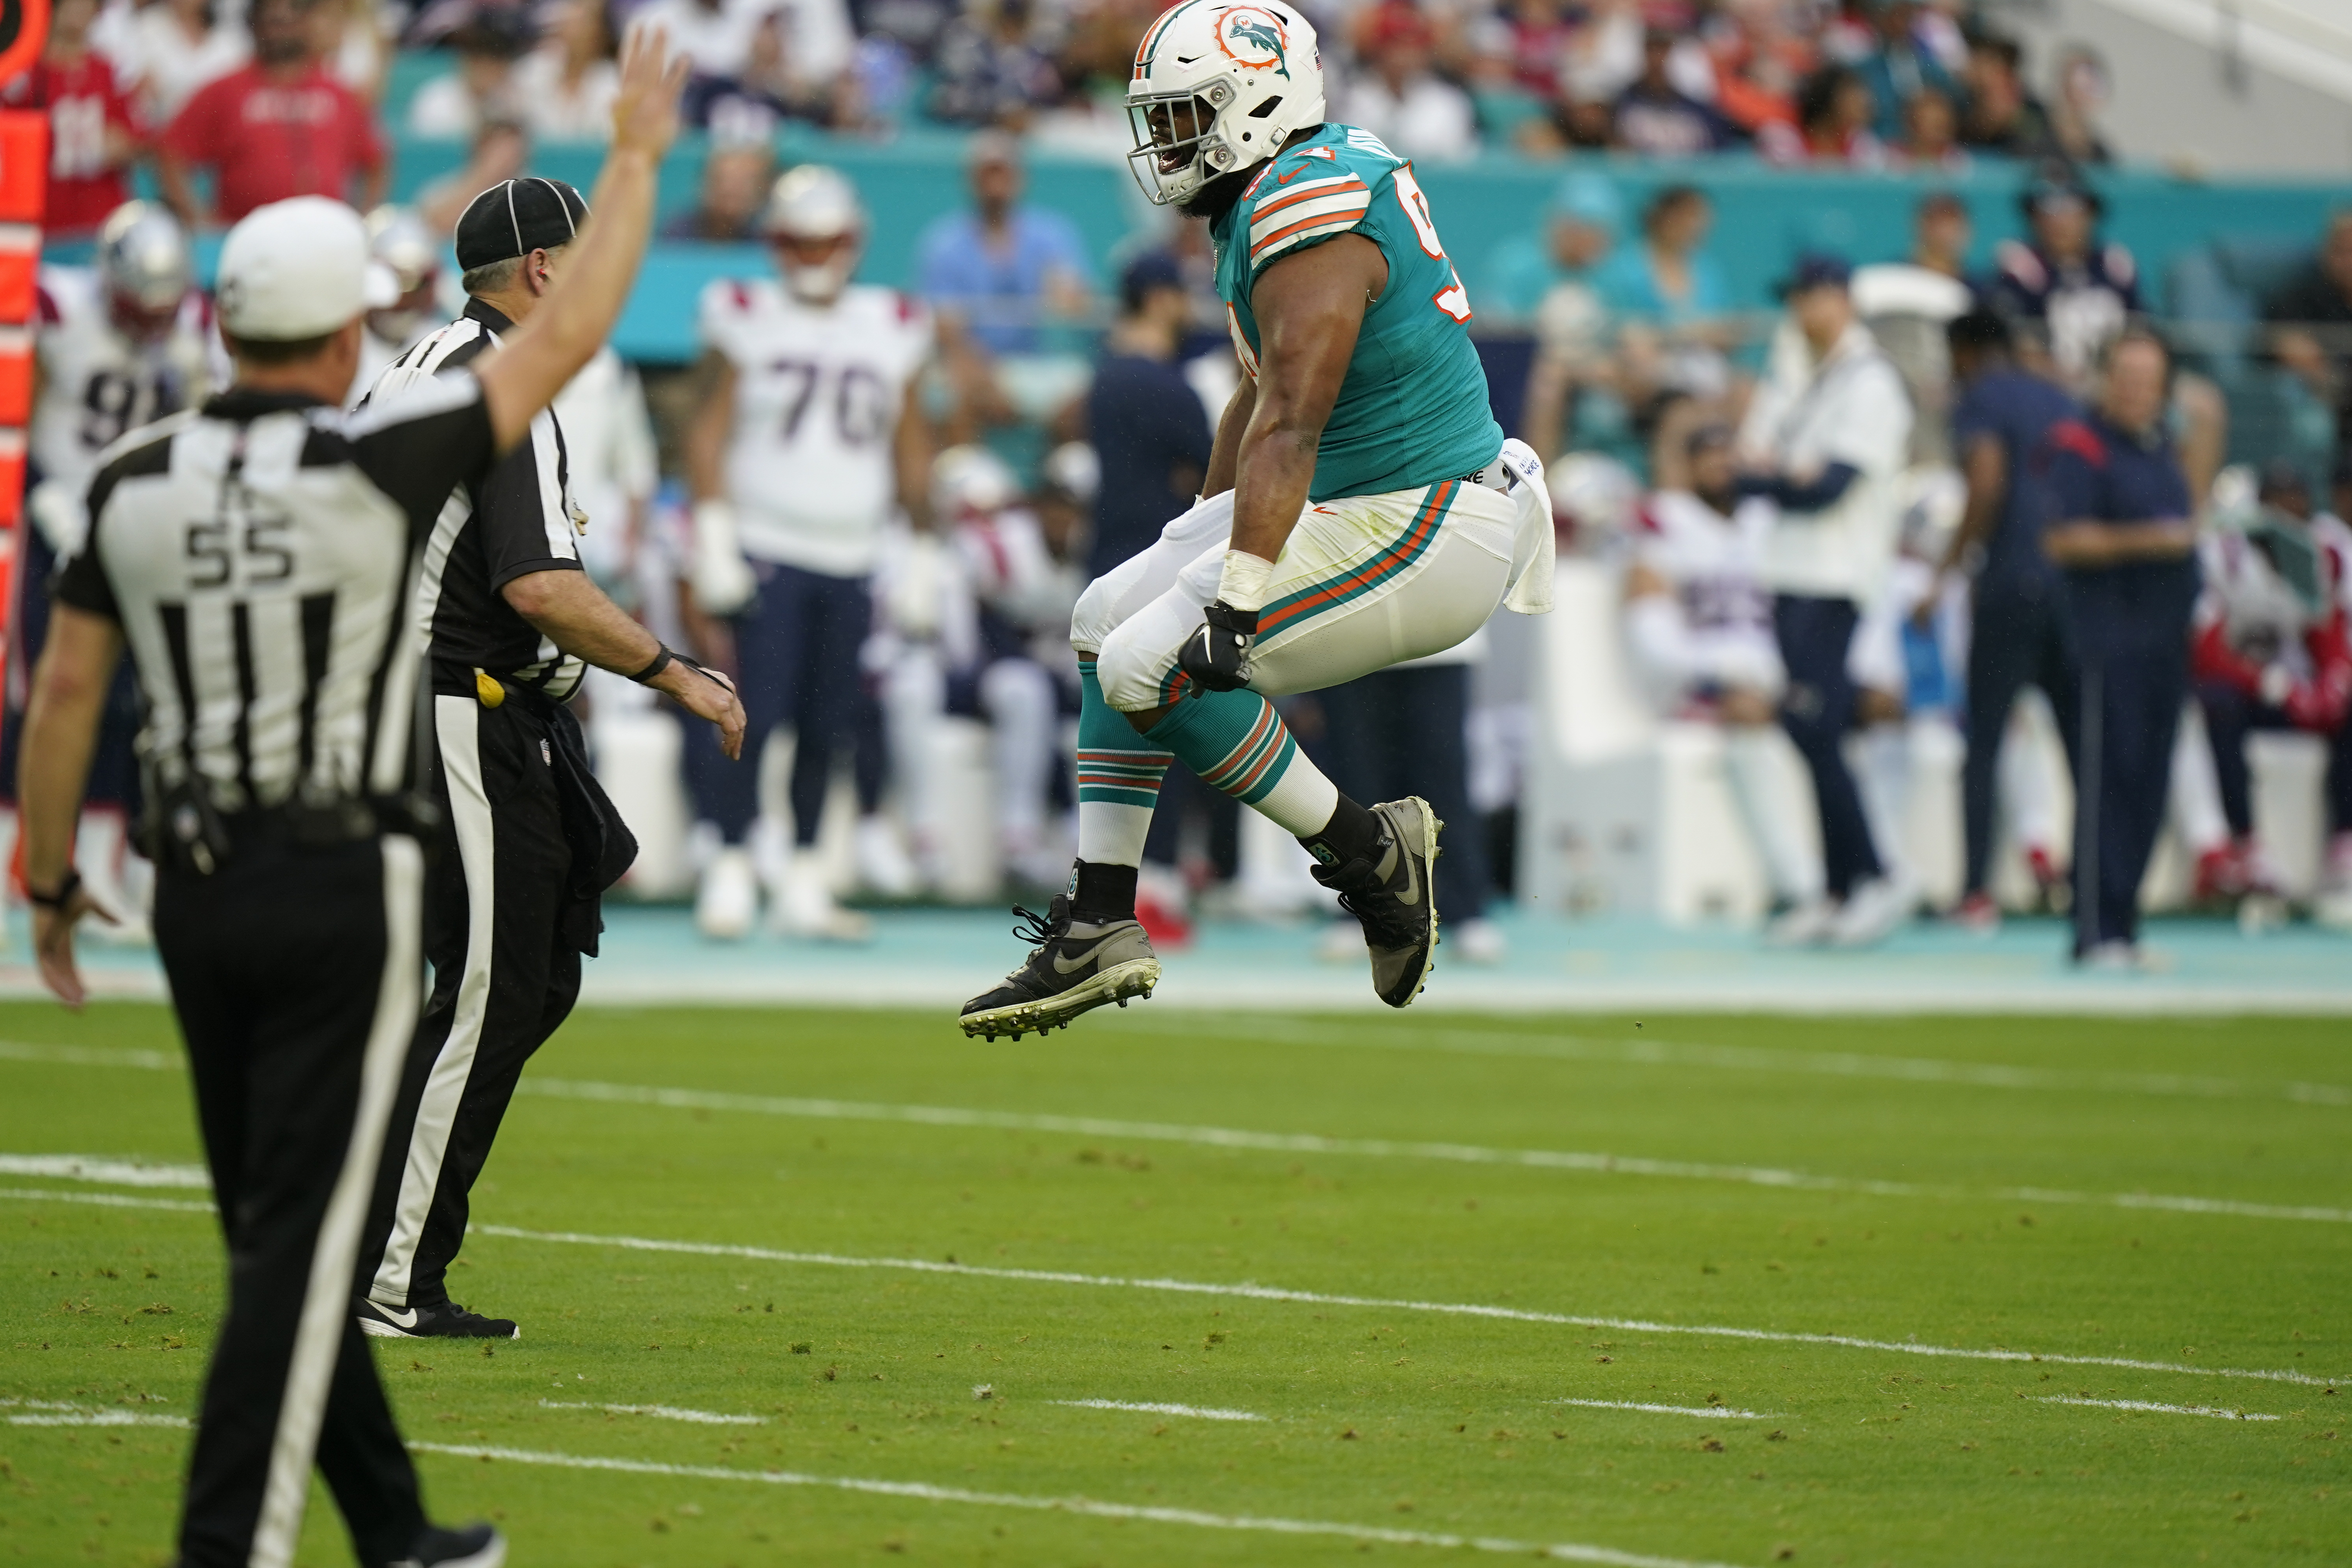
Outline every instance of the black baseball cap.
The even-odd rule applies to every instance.
[[[1844,258],[1830,251],[1810,251],[1798,257],[1789,275],[1779,286],[1779,293],[1784,299],[1821,287],[1846,288],[1851,281],[1852,266]]]
[[[461,272],[526,255],[536,249],[552,249],[571,242],[587,216],[587,205],[577,189],[562,181],[536,177],[504,181],[478,195],[462,214],[455,231],[455,249]]]

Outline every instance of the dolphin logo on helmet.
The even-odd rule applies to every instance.
[[[1271,65],[1278,75],[1287,79],[1286,41],[1280,18],[1254,7],[1242,7],[1225,12],[1221,16],[1217,39],[1226,53],[1243,66],[1261,68]]]

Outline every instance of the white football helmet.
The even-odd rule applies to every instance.
[[[972,444],[950,447],[938,454],[933,461],[930,500],[934,517],[946,523],[1002,511],[1020,498],[1019,483],[1008,466],[986,447]]]
[[[394,298],[394,303],[369,311],[369,327],[383,341],[406,347],[425,332],[435,313],[430,296],[409,306],[399,303],[438,279],[444,245],[413,208],[386,203],[371,211],[365,217],[372,262],[383,269]]]
[[[1325,81],[1316,31],[1304,16],[1282,0],[1226,3],[1223,0],[1184,0],[1155,19],[1138,47],[1127,101],[1135,143],[1129,163],[1146,196],[1157,205],[1185,201],[1213,178],[1262,163],[1275,155],[1293,132],[1322,122],[1325,116]]]
[[[106,219],[98,240],[96,268],[110,297],[122,306],[153,318],[176,310],[194,281],[193,261],[186,235],[169,210],[156,202],[131,201],[116,208]]]
[[[775,182],[761,223],[771,239],[806,240],[847,239],[823,264],[798,264],[786,253],[779,255],[778,263],[789,291],[797,299],[822,305],[837,298],[847,285],[860,259],[867,222],[866,211],[854,185],[839,173],[824,165],[803,164],[786,173]]]

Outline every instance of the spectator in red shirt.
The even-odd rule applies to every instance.
[[[130,96],[118,81],[110,63],[89,47],[88,37],[98,12],[97,0],[58,0],[52,13],[51,30],[41,59],[0,91],[0,102],[11,107],[46,109],[50,120],[51,147],[44,226],[57,237],[83,237],[96,231],[109,214],[131,197],[127,174],[145,142],[145,129]]]
[[[158,173],[165,199],[190,226],[234,223],[258,206],[299,195],[322,195],[372,209],[384,195],[389,168],[383,144],[366,103],[323,68],[317,55],[309,13],[315,0],[256,0],[249,13],[255,56],[253,63],[199,89],[162,136]],[[208,213],[189,181],[193,170],[213,170],[216,185]]]

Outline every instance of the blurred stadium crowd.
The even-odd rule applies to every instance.
[[[1769,912],[1771,941],[1866,945],[1927,911],[1987,928],[2006,904],[2076,909],[2078,957],[2134,963],[2142,876],[2168,823],[2194,902],[2352,927],[2352,210],[2267,274],[2257,350],[2324,428],[2274,460],[2232,463],[2232,386],[2189,325],[2163,319],[2131,253],[2103,232],[2103,61],[2086,47],[2036,64],[1965,3],[1906,0],[1370,0],[1307,9],[1326,39],[1332,114],[1428,163],[1486,154],[1568,162],[1519,248],[1472,280],[1473,303],[1532,351],[1489,356],[1498,410],[1549,463],[1567,573],[1584,574],[1591,614],[1495,626],[1453,653],[1285,705],[1291,729],[1350,795],[1424,794],[1453,825],[1438,897],[1461,957],[1504,951],[1486,910],[1567,842],[1530,795],[1558,784],[1564,668],[1676,732],[1697,732],[1756,871],[1756,897],[1570,889],[1569,903]],[[369,208],[388,290],[362,381],[461,302],[445,237],[465,204],[551,147],[604,134],[621,31],[651,20],[686,45],[709,155],[667,239],[767,244],[772,270],[703,290],[699,366],[629,366],[607,351],[560,404],[593,574],[662,635],[764,683],[752,714],[793,738],[751,783],[732,780],[625,681],[591,683],[599,767],[646,842],[639,892],[696,895],[706,932],[740,938],[762,904],[788,934],[854,941],[868,925],[838,894],[974,900],[1060,883],[1069,860],[1072,602],[1188,504],[1236,374],[1202,225],[1145,230],[1104,279],[1067,216],[1026,198],[1028,148],[1125,155],[1128,65],[1155,0],[646,0],[639,5],[340,0],[58,0],[47,56],[0,95],[51,115],[50,235],[91,243],[89,264],[43,268],[27,531],[9,626],[11,711],[39,631],[46,565],[79,538],[77,488],[116,434],[198,397],[221,369],[190,240],[281,195],[323,190]],[[754,291],[856,269],[867,231],[854,189],[778,171],[779,130],[791,121],[866,137],[928,124],[967,129],[966,199],[921,235],[906,298],[864,289],[838,364],[756,394]],[[1930,175],[1905,254],[1794,257],[1779,311],[1738,310],[1719,265],[1706,155],[1747,153],[1766,161]],[[1148,858],[1142,911],[1163,944],[1204,913],[1303,913],[1318,894],[1287,841],[1257,835],[1227,797],[1171,779]],[[83,844],[88,876],[131,909],[142,896],[119,813],[136,800],[124,708]],[[2300,735],[2317,843],[2283,867],[2255,821],[2278,752],[2260,731]],[[2023,167],[2018,231],[1978,270],[1970,206],[1931,183],[2008,160]],[[400,208],[381,206],[398,138],[462,142],[465,158]],[[1598,150],[1675,163],[1636,208]],[[777,584],[808,594],[784,647]],[[751,405],[785,431],[746,434]]]

